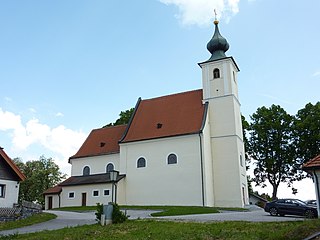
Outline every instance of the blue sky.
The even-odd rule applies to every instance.
[[[42,155],[54,158],[64,172],[70,174],[70,167],[67,162],[68,157],[74,154],[92,129],[100,127],[117,119],[119,112],[135,106],[138,97],[149,98],[201,88],[201,72],[197,63],[207,60],[211,55],[205,48],[213,33],[213,9],[217,9],[221,34],[229,41],[230,48],[226,55],[234,57],[240,69],[239,78],[239,92],[243,115],[247,118],[259,107],[278,104],[291,114],[295,113],[309,102],[316,103],[319,99],[320,77],[319,17],[320,1],[316,0],[301,1],[281,0],[140,0],[136,1],[122,0],[58,0],[54,1],[42,0],[2,0],[0,4],[0,81],[1,85],[0,106],[0,144],[11,158],[20,157],[25,161],[38,158]],[[307,182],[312,188],[310,197],[314,196],[312,182]]]

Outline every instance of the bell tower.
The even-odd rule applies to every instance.
[[[227,40],[220,34],[218,26],[219,22],[216,18],[214,22],[215,28],[214,35],[207,45],[207,49],[211,53],[211,57],[206,61],[198,64],[202,70],[203,98],[203,103],[208,102],[208,113],[210,129],[210,138],[212,162],[213,190],[213,194],[214,206],[225,207],[242,207],[248,203],[248,193],[246,173],[245,159],[240,108],[240,104],[238,94],[238,81],[237,76],[239,69],[233,57],[227,57],[225,53],[229,48]]]

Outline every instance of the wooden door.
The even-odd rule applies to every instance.
[[[54,197],[50,196],[48,198],[48,210],[52,209],[53,202],[53,198]]]
[[[87,196],[86,198],[87,194],[86,193],[82,193],[82,206],[86,206],[86,202]]]

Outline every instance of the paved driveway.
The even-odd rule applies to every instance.
[[[79,213],[75,212],[57,211],[46,211],[44,212],[52,213],[58,216],[57,217],[57,218],[50,220],[46,222],[36,224],[16,229],[1,231],[0,232],[0,236],[2,235],[19,234],[36,232],[46,230],[54,230],[63,228],[67,227],[71,227],[80,225],[93,224],[97,223],[95,219],[95,215],[94,212]]]
[[[257,209],[246,212],[242,212],[228,211],[220,213],[210,214],[187,215],[181,216],[173,216],[161,217],[161,219],[173,220],[188,221],[202,222],[223,221],[239,221],[262,222],[269,222],[292,221],[300,221],[305,219],[305,218],[297,216],[293,216],[277,217],[270,216],[270,214],[265,212],[261,209]]]

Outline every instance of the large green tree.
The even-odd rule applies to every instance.
[[[27,178],[20,184],[19,199],[20,201],[23,200],[40,203],[40,204],[44,204],[44,199],[43,192],[49,188],[54,186],[59,183],[67,176],[61,172],[58,165],[54,161],[52,158],[47,158],[42,156],[38,159],[40,160],[28,161],[24,164],[21,159],[14,159],[15,162]]]
[[[297,152],[297,169],[305,162],[311,159],[320,154],[320,102],[318,102],[314,105],[310,103],[306,104],[304,108],[299,110],[295,117],[294,124],[294,142]]]
[[[281,182],[286,182],[288,186],[292,186],[292,182],[295,178],[297,174],[297,170],[294,166],[295,162],[295,151],[292,143],[293,133],[292,127],[293,121],[293,116],[289,115],[284,109],[277,105],[273,105],[269,108],[263,107],[257,109],[257,110],[251,117],[250,132],[250,136],[248,140],[247,152],[254,163],[254,173],[255,177],[252,179],[257,185],[266,186],[266,180],[270,183],[273,189],[272,197],[274,200],[277,196],[278,187]]]
[[[110,123],[102,127],[104,128],[106,127],[119,125],[128,124],[132,115],[134,111],[134,108],[133,108],[123,111],[120,112],[119,117],[114,123]]]

